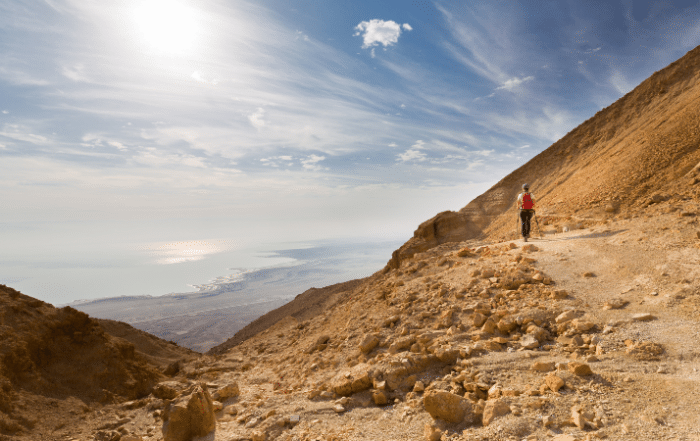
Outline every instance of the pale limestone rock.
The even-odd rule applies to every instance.
[[[416,382],[414,385],[413,391],[416,392],[422,392],[425,390],[425,386],[423,382],[421,381],[416,381]]]
[[[556,317],[555,321],[557,324],[561,324],[572,320],[577,317],[578,314],[573,310],[569,310],[562,313],[558,316]]]
[[[585,429],[586,425],[586,421],[582,414],[580,406],[576,406],[572,407],[572,421],[575,426],[582,430]]]
[[[240,395],[240,390],[237,382],[232,382],[225,386],[214,394],[216,399],[220,401],[224,401],[229,398],[236,397]]]
[[[266,440],[266,436],[265,432],[261,431],[253,431],[251,434],[251,441],[264,441]]]
[[[516,328],[517,324],[512,318],[513,317],[505,316],[498,322],[497,326],[498,330],[505,334],[509,334]]]
[[[476,312],[473,316],[473,324],[475,327],[479,327],[483,326],[487,319],[488,318],[484,315],[480,313]]]
[[[607,310],[618,309],[623,308],[628,302],[624,300],[620,299],[614,299],[606,302],[605,303],[603,309]]]
[[[439,418],[448,422],[455,423],[461,423],[465,421],[470,424],[473,424],[475,419],[474,407],[472,403],[464,398],[452,393],[443,391],[430,391],[425,393],[423,401],[426,411],[434,418]]]
[[[536,362],[531,366],[531,370],[538,372],[546,372],[553,371],[555,368],[555,363],[553,362]]]
[[[342,404],[336,404],[333,406],[333,410],[337,413],[341,413],[345,412],[346,409],[345,408]]]
[[[370,334],[366,334],[362,340],[359,345],[361,352],[367,353],[371,351],[379,344],[379,340],[376,335]]]
[[[633,315],[632,318],[635,321],[649,321],[655,319],[656,317],[649,313],[639,313]]]
[[[186,390],[174,401],[168,404],[163,415],[164,424],[162,429],[164,441],[190,441],[193,437],[206,435],[215,429],[216,423],[213,406],[213,401],[208,391],[200,385],[196,385]]]
[[[587,364],[571,361],[568,365],[568,370],[576,375],[581,376],[585,376],[592,375],[593,373],[589,365]]]
[[[143,439],[141,436],[135,435],[125,435],[120,438],[120,441],[143,441]]]
[[[593,328],[595,324],[588,320],[582,319],[575,319],[571,321],[570,326],[577,330],[576,331],[580,332],[584,332],[588,331]]]
[[[554,392],[558,392],[565,384],[564,380],[560,377],[552,373],[551,373],[545,377],[545,383],[549,389]]]
[[[358,365],[349,372],[342,372],[335,376],[331,381],[331,388],[337,395],[346,396],[368,389],[372,386],[372,381],[369,376],[366,365]]]
[[[482,332],[489,333],[494,333],[496,329],[496,324],[493,319],[490,316],[485,322],[481,329]]]
[[[520,346],[526,349],[532,349],[536,348],[540,346],[540,342],[533,336],[528,334],[526,334],[519,340]]]
[[[506,402],[502,400],[495,400],[491,401],[487,401],[483,413],[482,422],[484,426],[488,426],[495,418],[506,415],[511,412],[510,406]]]

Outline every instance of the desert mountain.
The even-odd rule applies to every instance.
[[[155,366],[137,354],[135,345],[105,334],[93,320],[68,308],[58,310],[7,288],[0,296],[3,307],[2,440],[190,441],[437,440],[698,440],[700,393],[700,232],[698,203],[700,196],[698,108],[700,49],[695,49],[589,120],[456,213],[442,213],[424,223],[384,269],[363,280],[307,292],[213,352],[184,361],[167,381]],[[506,239],[514,229],[514,200],[522,182],[528,182],[539,199],[542,234],[531,243]],[[41,403],[42,418],[32,415],[34,402]],[[82,376],[72,375],[65,366],[79,366]],[[37,348],[53,344],[52,349],[46,355]]]
[[[514,237],[517,217],[516,199],[523,183],[527,183],[538,199],[537,209],[541,220],[558,226],[595,223],[607,213],[622,212],[646,205],[651,197],[661,198],[664,194],[687,193],[689,182],[684,178],[700,160],[700,46],[646,80],[632,91],[573,130],[550,147],[516,170],[457,212],[444,212],[421,224],[411,239],[394,253],[389,265],[396,269],[405,258],[442,243],[473,239]]]

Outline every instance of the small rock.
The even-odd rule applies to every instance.
[[[387,404],[388,400],[388,399],[384,391],[379,390],[372,392],[372,398],[375,404],[375,405],[382,406]]]
[[[564,380],[560,377],[552,373],[545,377],[545,383],[549,389],[554,392],[558,392],[565,384]]]
[[[421,381],[416,381],[416,382],[414,385],[413,391],[416,392],[422,392],[425,390],[425,386],[423,382]]]
[[[627,306],[628,302],[624,300],[620,299],[614,299],[609,301],[605,302],[603,309],[607,310],[618,309],[623,308],[626,304]]]
[[[572,320],[579,315],[573,310],[569,310],[562,313],[558,316],[556,317],[555,321],[557,324],[561,324]]]
[[[473,423],[476,416],[474,410],[473,404],[469,401],[458,395],[443,391],[430,391],[425,394],[423,401],[426,411],[434,418],[439,418],[448,422],[455,423],[460,423],[466,420],[469,423]]]
[[[379,339],[375,335],[371,334],[367,334],[362,340],[359,345],[361,352],[367,353],[373,350],[379,343]]]
[[[539,341],[533,336],[528,334],[525,335],[519,340],[520,346],[526,349],[533,349],[539,347],[540,345]]]
[[[547,415],[543,417],[542,420],[544,427],[549,427],[553,425],[554,423],[554,417],[551,415]]]
[[[546,372],[553,371],[555,368],[555,363],[553,362],[536,362],[531,366],[531,370],[538,372]]]
[[[649,313],[639,313],[633,315],[632,318],[635,321],[649,321],[655,319],[656,317]]]
[[[574,406],[572,409],[572,421],[575,426],[582,430],[585,429],[586,425],[586,421],[582,414],[580,406]]]
[[[300,415],[291,415],[289,418],[289,423],[292,425],[297,425],[300,421]]]
[[[567,434],[559,434],[552,438],[551,441],[579,441],[574,436]]]
[[[486,406],[485,404],[482,420],[483,426],[488,426],[495,418],[506,415],[511,412],[510,406],[506,402],[496,399],[498,400],[487,401]]]
[[[584,332],[588,331],[596,325],[590,321],[582,319],[575,319],[571,321],[571,326],[579,332]]]
[[[240,395],[240,390],[238,385],[235,381],[227,385],[218,391],[214,394],[216,399],[220,401],[224,401],[229,398],[236,397]]]
[[[341,413],[345,412],[346,409],[345,408],[342,404],[336,404],[333,406],[333,410],[337,413]]]
[[[576,375],[581,376],[585,376],[592,375],[593,373],[589,365],[587,364],[571,361],[568,366],[569,370]]]

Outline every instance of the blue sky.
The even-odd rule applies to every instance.
[[[699,1],[440,1],[200,0],[64,0],[24,1],[0,0],[0,216],[5,236],[22,228],[50,239],[56,224],[67,230],[66,246],[78,246],[76,237],[115,242],[136,235],[141,240],[192,240],[209,237],[275,241],[348,237],[409,238],[417,225],[440,211],[459,208],[591,116],[700,43]],[[5,240],[5,248],[22,245]]]

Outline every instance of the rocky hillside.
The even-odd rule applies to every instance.
[[[650,198],[660,194],[677,192],[679,184],[689,185],[688,181],[682,179],[700,160],[700,46],[664,69],[654,74],[629,93],[582,124],[457,212],[443,212],[420,225],[411,239],[393,254],[388,266],[396,269],[404,259],[442,243],[481,238],[514,238],[517,214],[515,201],[523,183],[527,182],[538,199],[537,210],[541,220],[560,229],[567,224],[590,224],[604,219],[607,213],[621,212],[647,204]]]
[[[148,395],[154,385],[165,378],[162,372],[167,366],[180,360],[184,361],[198,354],[148,335],[137,336],[139,332],[128,325],[113,322],[104,327],[97,321],[70,307],[58,309],[49,304],[25,295],[4,285],[0,286],[0,437],[17,433],[54,431],[69,416],[88,412],[92,406],[141,398]],[[121,337],[111,335],[118,330]]]

